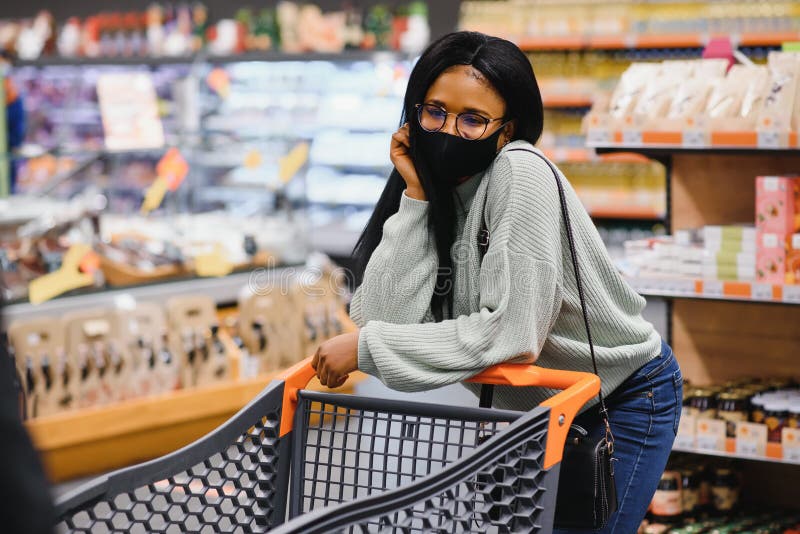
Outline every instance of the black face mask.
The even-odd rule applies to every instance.
[[[442,132],[430,132],[420,128],[417,142],[425,162],[433,173],[435,179],[439,180],[456,181],[461,178],[474,175],[486,169],[493,161],[497,152],[497,141],[503,129],[502,127],[491,135],[483,139],[477,140],[467,140],[456,135],[452,135]]]

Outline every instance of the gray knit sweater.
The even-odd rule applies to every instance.
[[[439,262],[427,224],[429,204],[403,195],[398,212],[385,222],[382,240],[368,263],[362,283],[353,296],[350,314],[360,330],[358,353],[359,368],[397,390],[420,391],[460,382],[500,362],[533,362],[542,367],[591,372],[592,367],[555,180],[548,166],[535,155],[509,148],[534,148],[525,141],[516,141],[503,148],[488,169],[457,188],[456,243],[452,251],[454,267],[453,318],[435,323],[429,308]],[[659,354],[661,337],[641,315],[646,300],[634,292],[617,272],[591,220],[570,185],[564,182],[604,394],[612,392],[633,372]],[[499,408],[528,410],[555,392],[541,388],[497,387],[493,404]],[[483,210],[491,239],[488,251],[481,262],[477,244]]]

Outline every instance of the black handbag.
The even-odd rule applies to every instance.
[[[573,424],[566,440],[560,470],[554,524],[555,528],[594,530],[604,528],[618,505],[613,466],[614,441],[609,422],[604,398],[601,390],[598,394],[600,415],[605,425],[605,435],[598,440],[590,437],[584,429]],[[572,230],[563,185],[557,171],[547,159],[532,150],[515,148],[508,151],[526,151],[542,159],[552,171],[558,188],[562,215],[566,230],[570,251],[594,373],[599,376],[592,339]],[[478,238],[478,245],[481,261],[488,249],[490,235],[483,215],[482,225]],[[493,385],[482,385],[480,400],[480,407],[492,407]]]

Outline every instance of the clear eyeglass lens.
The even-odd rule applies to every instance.
[[[419,109],[419,115],[420,125],[425,129],[429,131],[437,131],[443,127],[447,118],[447,113],[443,110],[435,106],[425,105]]]
[[[477,114],[467,113],[463,113],[457,117],[456,127],[460,136],[469,140],[474,140],[480,138],[486,130],[489,120]],[[420,125],[426,130],[431,131],[439,131],[444,127],[448,116],[447,112],[441,108],[433,105],[424,105],[420,107],[418,112]]]
[[[480,138],[485,131],[488,123],[487,119],[478,115],[467,113],[458,116],[457,123],[457,127],[458,131],[462,137],[472,140]]]

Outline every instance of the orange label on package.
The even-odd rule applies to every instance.
[[[177,190],[187,175],[190,167],[178,149],[173,147],[169,149],[159,162],[156,168],[157,175],[164,178],[166,182],[167,188],[171,191]]]
[[[800,462],[800,429],[794,428],[782,428],[782,445],[783,459],[796,462]]]

